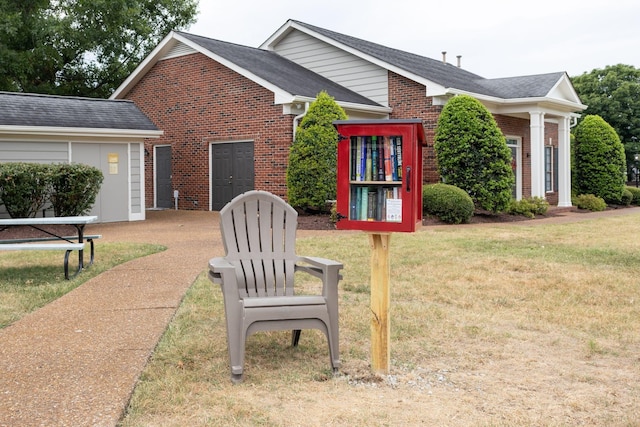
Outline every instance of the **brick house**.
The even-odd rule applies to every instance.
[[[180,209],[218,210],[234,196],[249,189],[262,189],[286,197],[285,177],[288,152],[298,123],[319,91],[325,90],[344,108],[350,119],[389,119],[418,118],[423,120],[428,143],[424,156],[425,182],[438,182],[433,142],[438,117],[447,100],[458,94],[468,94],[482,102],[494,115],[512,152],[516,184],[513,191],[516,198],[539,196],[558,206],[570,206],[570,127],[584,108],[565,72],[487,80],[454,64],[415,55],[290,19],[257,49],[180,32],[170,32],[111,97],[132,100],[165,133],[161,138],[146,141],[146,175],[147,207],[172,207],[177,200]]]

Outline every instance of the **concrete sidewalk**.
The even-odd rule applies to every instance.
[[[0,426],[114,426],[122,415],[139,376],[180,303],[186,291],[200,273],[206,269],[209,258],[223,254],[218,228],[218,214],[210,212],[171,211],[148,212],[148,220],[143,222],[93,225],[87,227],[88,232],[102,234],[104,238],[96,243],[96,258],[99,263],[101,243],[106,241],[157,243],[168,246],[166,251],[123,264],[90,280],[73,291],[0,331]]]
[[[100,258],[100,242],[138,242],[163,244],[168,247],[166,251],[123,264],[92,279],[73,291],[0,331],[0,426],[115,426],[123,413],[138,379],[161,336],[174,315],[186,291],[200,273],[206,270],[208,259],[224,254],[218,229],[218,214],[214,212],[170,211],[152,211],[145,222],[90,225],[86,231],[104,235],[96,244],[97,263]],[[601,217],[640,213],[640,207],[595,213],[581,213],[567,211],[555,217],[511,224],[517,225],[571,222]],[[328,231],[300,231],[298,236],[333,233]]]

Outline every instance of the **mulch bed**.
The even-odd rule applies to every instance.
[[[540,215],[533,219],[527,218],[523,216],[512,215],[503,213],[497,214],[493,214],[489,212],[476,212],[468,223],[471,224],[494,223],[505,223],[512,222],[527,221],[558,216],[562,210],[558,209],[551,209],[544,215]],[[335,226],[331,222],[328,214],[304,214],[300,213],[298,217],[298,229],[303,230],[334,230]],[[431,216],[426,216],[423,220],[423,225],[427,226],[432,225],[449,225],[442,221],[435,217]]]

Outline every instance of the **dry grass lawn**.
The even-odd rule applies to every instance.
[[[382,377],[370,374],[369,248],[366,233],[323,233],[319,236],[299,239],[297,252],[341,260],[345,264],[344,279],[340,285],[340,341],[343,366],[338,377],[331,376],[326,340],[319,331],[303,331],[299,348],[291,349],[289,333],[259,333],[248,338],[244,382],[235,386],[230,383],[223,308],[220,290],[203,275],[195,282],[142,377],[121,426],[577,426],[640,426],[640,215],[626,215],[569,224],[533,225],[526,223],[496,225],[431,227],[417,233],[392,235],[392,312],[391,373]]]

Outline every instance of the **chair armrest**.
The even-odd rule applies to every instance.
[[[338,272],[343,268],[343,264],[333,260],[316,257],[298,257],[295,269],[298,271],[302,271],[310,274],[322,280],[322,295],[329,301],[338,301],[338,282],[342,279],[342,275]]]
[[[333,260],[317,257],[298,256],[295,267],[296,271],[302,271],[322,279],[327,273],[335,271],[336,273],[343,268],[343,264]],[[342,279],[341,275],[338,273],[338,279]]]
[[[226,280],[231,280],[235,281],[235,267],[225,258],[221,257],[217,257],[209,260],[209,278],[212,282],[216,283],[221,284]]]

